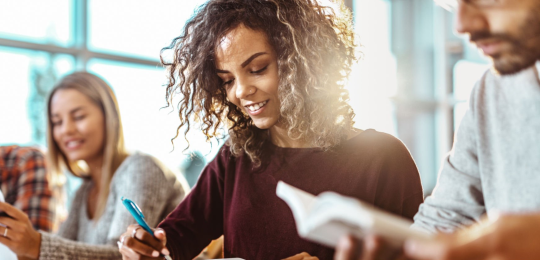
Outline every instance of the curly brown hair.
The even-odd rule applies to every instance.
[[[286,123],[289,137],[306,141],[312,147],[318,147],[326,150],[342,143],[353,128],[355,114],[348,103],[349,93],[343,86],[357,57],[351,14],[341,1],[335,1],[331,7],[314,0],[210,0],[196,10],[195,14],[185,25],[182,35],[174,39],[170,46],[162,49],[161,61],[168,69],[169,82],[166,91],[167,106],[171,105],[176,94],[182,95],[177,107],[181,123],[173,140],[177,137],[182,127],[186,127],[184,134],[189,131],[191,119],[197,121],[208,140],[219,135],[223,126],[227,126],[230,137],[228,144],[233,155],[237,156],[245,152],[256,165],[260,165],[263,145],[268,139],[268,130],[255,127],[251,118],[238,107],[228,100],[221,80],[217,75],[215,62],[216,48],[219,42],[227,33],[241,25],[253,30],[264,32],[277,55],[279,75],[280,122]],[[175,53],[171,61],[166,61],[164,53],[171,50]]]

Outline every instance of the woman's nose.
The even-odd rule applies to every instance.
[[[239,80],[237,81],[236,92],[236,97],[239,99],[243,99],[255,93],[256,91],[256,87],[248,82],[246,81]]]
[[[62,133],[64,134],[68,134],[73,133],[75,129],[75,125],[73,121],[71,120],[65,120],[62,125],[61,128]]]

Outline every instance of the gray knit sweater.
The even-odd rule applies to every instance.
[[[439,175],[438,183],[432,195],[425,200],[415,218],[414,226],[432,231],[451,232],[476,222],[487,212],[488,217],[494,213],[540,211],[540,93],[539,70],[533,66],[514,75],[500,77],[488,71],[476,85],[471,95],[469,110],[464,117],[457,134],[453,149],[444,162]]]
[[[162,220],[178,205],[185,195],[182,186],[174,174],[161,165],[152,157],[140,154],[135,154],[126,158],[115,173],[111,182],[109,195],[104,213],[97,221],[88,219],[87,208],[87,196],[93,184],[91,180],[85,179],[75,196],[67,219],[60,228],[58,235],[54,235],[41,231],[42,238],[39,260],[58,259],[122,259],[116,244],[121,234],[125,232],[128,225],[136,223],[134,219],[120,201],[123,196],[136,202],[144,214],[146,220],[151,227],[155,227]]]

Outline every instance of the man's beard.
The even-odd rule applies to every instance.
[[[495,71],[502,75],[514,74],[535,64],[535,63],[540,57],[540,41],[537,49],[531,48],[527,48],[522,45],[512,45],[512,49],[507,53],[495,55],[491,58],[493,62],[493,67]]]
[[[540,59],[540,6],[538,6],[530,12],[524,22],[514,36],[507,34],[493,34],[488,31],[484,31],[471,34],[470,39],[473,42],[483,39],[491,39],[500,40],[511,44],[511,48],[495,55],[491,56],[493,63],[493,68],[500,74],[504,75],[516,73],[535,64],[536,61]]]

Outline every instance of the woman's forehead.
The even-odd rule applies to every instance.
[[[242,25],[228,32],[225,36],[221,38],[216,47],[216,63],[227,63],[231,62],[235,63],[248,57],[254,53],[261,52],[267,52],[269,53],[273,50],[268,41],[266,34],[260,31],[250,29]]]
[[[51,99],[51,113],[54,114],[61,112],[70,112],[77,108],[84,108],[88,107],[92,105],[92,103],[88,97],[79,91],[75,89],[67,88],[69,89],[61,89],[56,91],[53,95]]]

